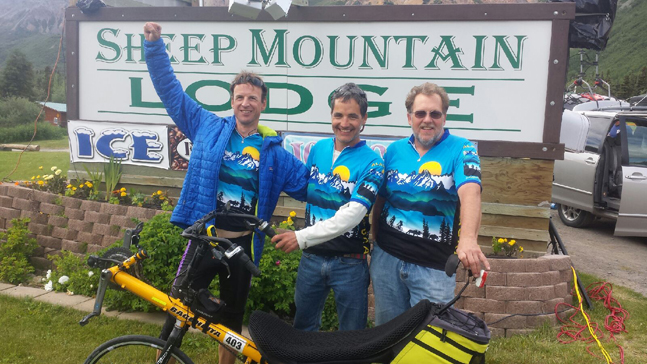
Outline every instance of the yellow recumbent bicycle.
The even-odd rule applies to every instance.
[[[251,231],[259,230],[271,237],[276,233],[268,223],[252,215],[213,211],[183,231],[182,236],[198,244],[196,253],[185,272],[181,272],[178,298],[171,297],[136,277],[142,263],[148,256],[142,248],[134,255],[126,248],[111,249],[101,257],[92,256],[87,260],[90,266],[102,269],[93,312],[79,322],[84,327],[92,317],[100,315],[107,286],[130,291],[178,319],[168,341],[144,335],[128,335],[115,338],[100,345],[86,359],[85,364],[104,363],[149,363],[166,364],[172,358],[179,364],[193,364],[192,360],[176,346],[188,329],[195,327],[238,354],[238,358],[248,364],[347,363],[484,363],[484,354],[487,349],[490,333],[485,323],[476,317],[451,307],[470,282],[470,279],[452,301],[444,305],[434,304],[424,300],[394,319],[382,325],[365,330],[326,332],[304,332],[296,329],[270,314],[258,311],[252,313],[248,326],[251,340],[219,324],[225,304],[205,289],[197,291],[190,288],[195,268],[203,257],[212,255],[224,263],[228,261],[244,265],[255,277],[261,273],[241,248],[227,239],[210,236],[204,227],[215,217],[224,215],[242,219]],[[460,263],[454,255],[447,263],[446,272],[451,277]],[[141,225],[132,234],[132,243],[137,243]]]

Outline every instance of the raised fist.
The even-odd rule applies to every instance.
[[[144,31],[145,39],[150,42],[153,42],[157,40],[161,37],[161,27],[159,24],[152,22],[147,22],[144,26]]]

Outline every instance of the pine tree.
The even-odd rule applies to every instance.
[[[389,221],[388,224],[389,226],[394,227],[395,219],[395,215],[393,215]]]
[[[425,219],[423,219],[423,233],[422,237],[425,239],[428,239],[430,235],[429,234],[429,226]]]
[[[402,231],[403,222],[404,221],[400,220],[397,225],[396,228],[397,230]]]
[[[32,65],[27,59],[24,53],[18,50],[14,50],[8,57],[4,67],[0,76],[2,88],[0,91],[3,97],[23,97],[32,100],[34,96],[33,92],[34,88],[34,74]]]

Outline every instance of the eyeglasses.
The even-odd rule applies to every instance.
[[[433,119],[440,119],[444,115],[442,112],[438,111],[432,111],[428,112],[426,111],[420,110],[412,113],[416,118],[420,119],[424,119],[427,115],[427,114]]]

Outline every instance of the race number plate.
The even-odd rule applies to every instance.
[[[233,334],[228,332],[225,336],[224,340],[224,344],[225,344],[231,348],[241,353],[248,341],[244,339]]]

